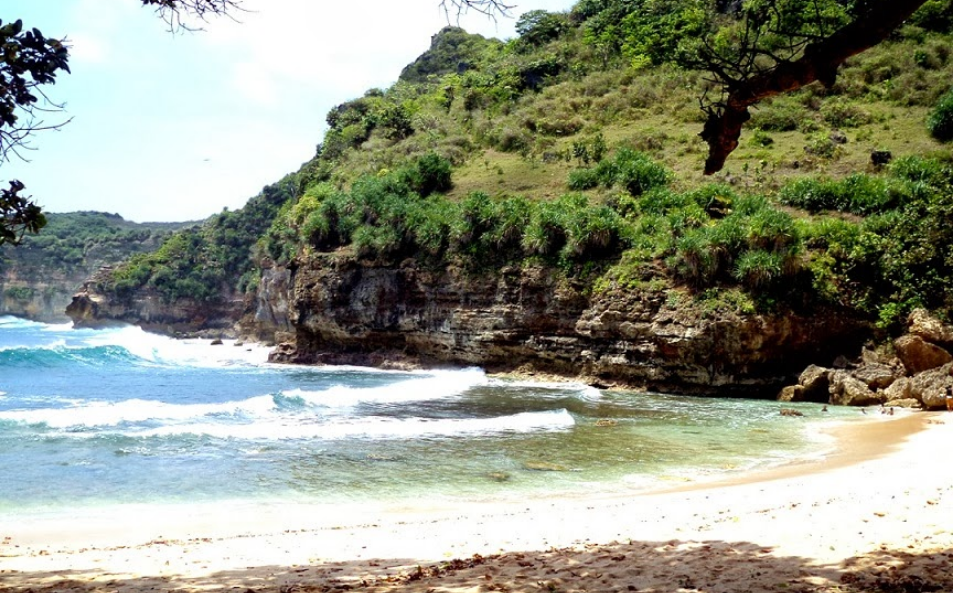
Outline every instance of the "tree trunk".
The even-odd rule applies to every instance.
[[[883,41],[927,0],[902,1],[898,0],[880,0],[862,15],[829,37],[807,46],[802,57],[792,62],[782,62],[775,69],[732,85],[722,111],[710,114],[700,135],[709,145],[709,154],[705,164],[705,174],[709,175],[721,170],[728,155],[737,148],[742,125],[751,118],[748,107],[768,97],[792,91],[818,80],[828,87],[834,84],[838,67],[847,59]]]

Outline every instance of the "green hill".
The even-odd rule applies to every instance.
[[[86,278],[104,266],[118,264],[135,254],[155,251],[173,232],[197,223],[136,223],[124,220],[120,215],[97,212],[47,213],[47,224],[40,235],[26,235],[20,246],[3,245],[0,249],[0,314],[13,314],[44,320],[66,320],[64,311],[72,295]]]
[[[889,327],[915,306],[925,306],[950,319],[953,305],[949,290],[953,233],[944,221],[953,220],[951,148],[928,133],[927,121],[935,115],[953,80],[949,2],[931,2],[890,39],[848,62],[831,88],[814,85],[758,106],[724,172],[711,179],[700,174],[707,146],[697,137],[704,119],[698,102],[708,86],[706,73],[682,68],[676,59],[698,32],[697,3],[686,0],[582,0],[568,15],[535,11],[519,19],[519,38],[500,43],[449,26],[433,37],[430,50],[404,69],[395,85],[340,104],[327,114],[328,129],[313,159],[239,210],[178,235],[156,252],[121,265],[100,288],[119,297],[144,287],[157,290],[170,300],[186,295],[214,301],[227,290],[255,291],[259,265],[291,265],[318,252],[339,251],[387,266],[409,256],[436,268],[457,264],[478,273],[504,264],[543,264],[595,291],[617,288],[661,287],[702,306],[749,311],[834,305]],[[873,153],[889,162],[873,165]]]

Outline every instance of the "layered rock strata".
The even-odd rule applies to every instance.
[[[210,302],[193,299],[180,299],[170,303],[155,291],[147,288],[142,288],[125,298],[118,298],[114,295],[104,295],[96,290],[98,274],[84,283],[79,291],[73,295],[71,303],[66,307],[66,313],[73,322],[74,326],[95,328],[127,323],[137,325],[148,331],[180,337],[193,336],[228,338],[239,337],[237,322],[244,309],[244,301],[238,296],[225,296]],[[108,273],[108,268],[104,268],[99,274]]]
[[[290,319],[295,335],[272,353],[273,362],[387,365],[477,365],[492,371],[538,372],[581,377],[595,384],[614,384],[674,392],[767,397],[811,361],[833,358],[834,354],[859,345],[866,335],[862,325],[841,315],[739,315],[706,311],[683,293],[659,290],[612,290],[591,294],[548,268],[505,267],[490,273],[473,274],[459,268],[429,270],[410,260],[394,266],[374,266],[341,254],[319,254],[300,264],[291,278]]]

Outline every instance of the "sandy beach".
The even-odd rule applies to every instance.
[[[671,491],[617,496],[595,494],[584,499],[534,500],[503,504],[480,503],[373,507],[196,505],[174,508],[126,507],[94,517],[0,517],[0,591],[324,591],[417,591],[426,592],[543,591],[830,592],[875,591],[894,592],[953,591],[953,463],[945,453],[953,447],[953,413],[912,413],[838,429],[837,452],[824,461],[798,464],[709,484],[681,484]]]

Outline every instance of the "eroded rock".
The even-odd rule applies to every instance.
[[[924,409],[946,409],[946,396],[953,392],[953,363],[949,363],[942,366],[921,373],[913,377],[911,383],[911,394],[918,400],[922,402]]]
[[[873,391],[862,381],[852,376],[846,371],[838,370],[831,373],[829,390],[830,396],[830,403],[837,405],[864,406],[880,404],[883,400],[881,395]]]
[[[920,337],[929,343],[944,345],[953,343],[953,327],[944,324],[937,318],[924,309],[920,308],[912,311],[908,318],[909,333]]]
[[[953,361],[953,356],[946,350],[934,344],[928,342],[918,335],[908,334],[894,340],[894,346],[900,360],[909,373],[915,374],[939,367]]]

